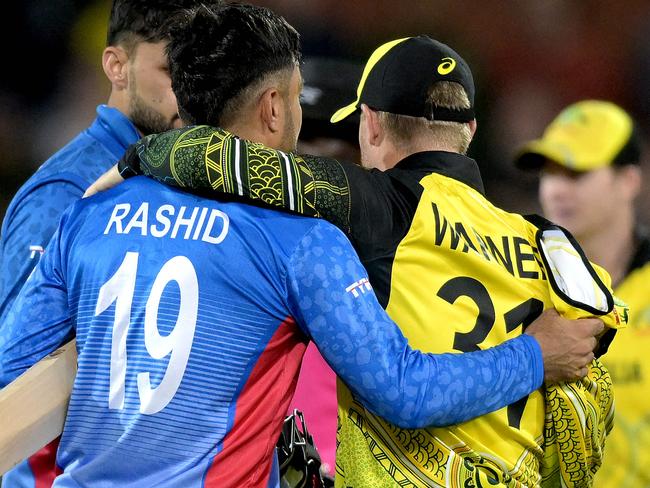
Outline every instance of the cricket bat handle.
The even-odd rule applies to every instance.
[[[77,369],[77,358],[76,341],[72,340],[37,363],[23,374],[0,391],[0,418],[3,424],[0,430],[0,475],[39,450],[62,433],[71,392]]]

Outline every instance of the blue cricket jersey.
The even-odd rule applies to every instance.
[[[76,335],[80,364],[56,461],[62,471],[54,486],[189,487],[254,487],[279,486],[273,471],[275,446],[308,339],[312,338],[331,367],[367,407],[398,426],[409,428],[458,423],[512,403],[542,385],[541,351],[535,339],[524,334],[493,349],[474,353],[433,355],[413,351],[402,334],[378,303],[364,269],[344,234],[328,222],[236,203],[205,200],[144,178],[134,178],[111,190],[74,204],[64,215],[61,224],[34,273],[21,292],[0,332],[0,384],[7,384],[40,359]]]
[[[97,117],[90,127],[82,132],[45,162],[19,190],[12,200],[3,219],[0,240],[0,330],[6,320],[6,316],[24,283],[34,268],[57,227],[61,216],[66,208],[82,197],[87,187],[112,166],[124,153],[128,146],[140,138],[138,131],[125,115],[118,110],[101,104],[97,109]],[[50,486],[54,475],[54,457],[52,452],[57,446],[50,445],[5,475],[2,484],[7,488],[45,488]]]

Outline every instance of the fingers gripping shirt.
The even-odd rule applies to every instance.
[[[589,365],[587,376],[580,381],[547,386],[545,393],[546,411],[545,422],[544,455],[541,466],[542,486],[591,486],[595,475],[602,463],[605,438],[612,430],[614,409],[611,377],[598,358]],[[587,317],[593,315],[599,316],[608,328],[609,339],[601,341],[597,357],[605,352],[617,329],[627,326],[628,310],[627,306],[611,294],[609,275],[599,266],[591,266],[584,253],[570,234],[540,217],[532,216],[528,219],[539,227],[535,239],[548,277],[549,289],[554,306],[564,315],[573,318]]]
[[[346,237],[332,226],[320,225],[303,238],[293,256],[288,278],[296,318],[316,344],[323,356],[337,374],[363,402],[375,413],[404,428],[454,424],[488,412],[523,396],[531,384],[541,382],[539,364],[530,369],[522,366],[535,356],[536,341],[527,335],[519,337],[527,344],[523,349],[516,341],[509,341],[492,350],[466,354],[422,354],[410,348],[405,337],[379,305],[370,287],[355,284],[364,279],[365,273]],[[505,373],[508,368],[517,369],[524,377]]]

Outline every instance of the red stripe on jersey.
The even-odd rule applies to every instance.
[[[301,362],[306,348],[307,340],[299,330],[293,318],[289,317],[279,326],[255,364],[236,402],[233,426],[224,439],[222,451],[216,455],[206,475],[204,487],[266,487],[273,462],[273,450],[277,442],[286,411],[293,395]]]
[[[35,488],[51,488],[55,478],[62,473],[61,469],[56,465],[56,458],[57,450],[59,445],[60,437],[57,438],[28,458],[28,463],[35,479]]]

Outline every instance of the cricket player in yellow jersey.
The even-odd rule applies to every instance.
[[[650,362],[647,355],[650,350],[650,239],[646,230],[635,223],[634,202],[641,189],[641,144],[632,118],[619,106],[605,101],[585,100],[566,107],[548,127],[541,138],[524,145],[515,163],[522,168],[540,170],[540,200],[546,216],[571,231],[581,244],[589,258],[609,271],[615,286],[615,293],[631,307],[629,328],[619,334],[603,361],[610,371],[616,394],[615,428],[607,440],[605,461],[596,478],[595,487],[650,488]]]
[[[567,232],[539,218],[529,220],[494,207],[483,195],[483,186],[476,162],[464,155],[475,131],[473,78],[465,61],[448,46],[424,36],[394,40],[376,49],[365,66],[355,101],[332,116],[335,123],[361,110],[359,137],[364,168],[326,158],[282,153],[237,138],[223,130],[200,126],[149,138],[131,149],[119,166],[124,174],[140,171],[184,188],[250,197],[308,215],[323,216],[345,230],[367,269],[370,282],[351,284],[351,293],[362,294],[371,285],[381,303],[392,314],[413,346],[429,352],[465,352],[488,348],[520,334],[543,310],[554,307],[568,317],[596,316],[615,329],[626,316],[616,308],[605,273],[592,267]],[[597,361],[576,375],[584,380],[535,392],[515,404],[466,423],[440,428],[405,430],[385,422],[363,407],[343,384],[339,384],[339,417],[336,486],[356,488],[394,486],[433,487],[506,486],[588,486],[601,461],[604,436],[610,427],[612,399],[607,371]],[[459,401],[441,374],[438,393],[429,400],[434,404],[445,405]],[[478,371],[466,381],[471,385],[486,372]],[[611,334],[600,340],[603,351]],[[367,377],[369,385],[381,378]],[[392,394],[398,399],[402,394],[397,388]]]

